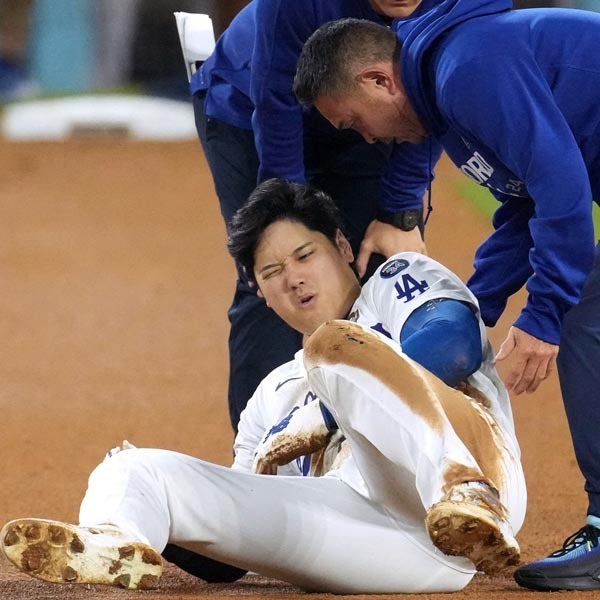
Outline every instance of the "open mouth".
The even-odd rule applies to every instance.
[[[305,295],[300,298],[300,301],[301,305],[305,306],[311,303],[311,302],[314,298],[314,295]]]

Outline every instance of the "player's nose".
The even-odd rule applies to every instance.
[[[301,286],[305,284],[305,278],[303,273],[301,269],[293,267],[286,269],[286,278],[288,286],[292,289],[296,289]]]

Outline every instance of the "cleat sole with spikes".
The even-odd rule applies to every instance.
[[[52,583],[76,583],[108,585],[130,589],[152,589],[157,587],[162,571],[162,560],[159,553],[146,544],[128,539],[115,528],[84,528],[61,522],[38,519],[20,519],[6,524],[0,533],[0,544],[5,555],[17,568],[32,576]]]
[[[426,518],[426,526],[430,537],[435,546],[446,555],[461,556],[470,559],[478,570],[490,575],[495,575],[508,567],[519,564],[520,549],[518,545],[505,523],[501,523],[479,507],[464,503],[449,501],[442,501],[431,507]]]

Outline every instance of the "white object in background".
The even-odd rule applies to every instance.
[[[215,40],[213,24],[211,19],[208,15],[197,13],[174,12],[186,69],[189,81],[196,70],[197,63],[205,61],[213,52],[215,45]]]
[[[85,137],[120,136],[140,140],[150,140],[167,141],[196,139],[196,135],[192,104],[188,102],[143,96],[90,95],[83,96],[32,101],[8,105],[2,115],[2,133],[6,138],[14,140],[59,140],[74,137]]]

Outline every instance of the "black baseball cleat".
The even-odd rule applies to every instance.
[[[561,549],[557,550],[544,559],[524,565],[515,571],[514,576],[516,582],[523,587],[540,591],[579,590],[593,590],[600,589],[600,547],[599,542],[600,530],[593,526],[587,525],[566,539]]]

